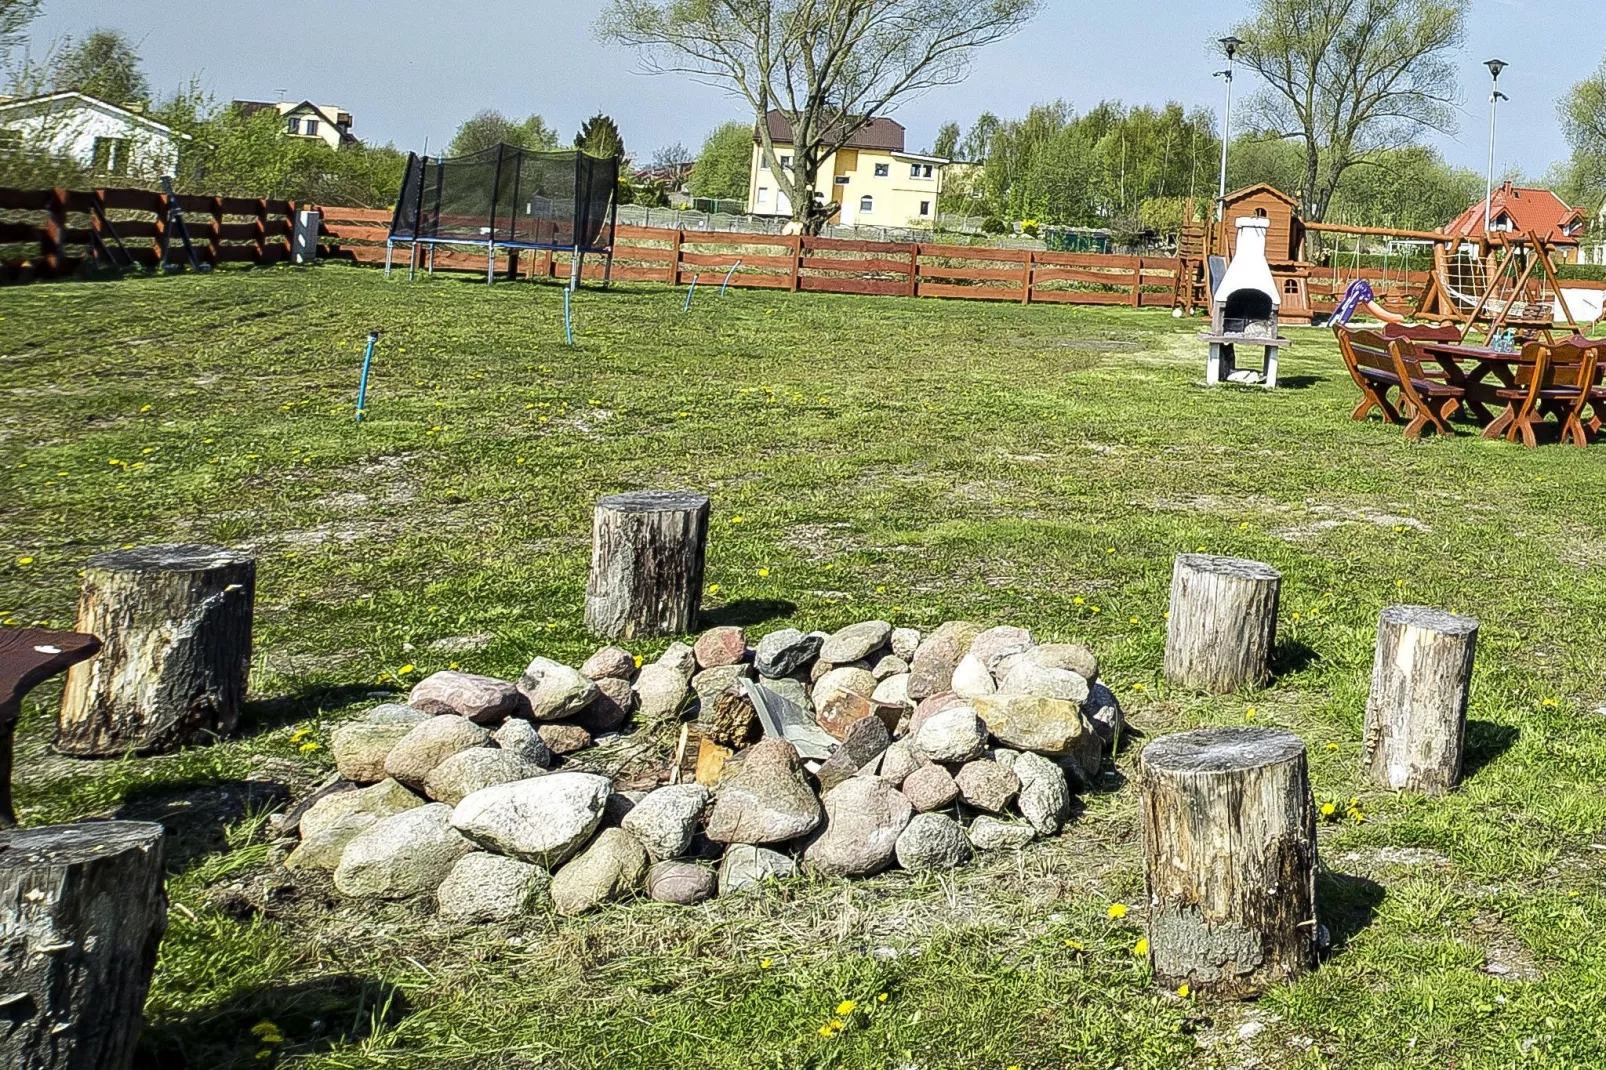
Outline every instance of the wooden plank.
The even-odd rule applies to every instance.
[[[351,208],[331,206],[318,206],[326,222],[332,220],[344,223],[357,223],[364,222],[383,225],[388,228],[393,219],[393,212],[388,210]],[[257,202],[249,202],[253,205]]]
[[[0,209],[11,210],[46,211],[50,202],[51,190],[29,190],[13,188],[0,188]]]
[[[1130,272],[1104,272],[1075,268],[1044,267],[1040,266],[1035,269],[1035,277],[1038,284],[1049,282],[1072,282],[1127,287],[1131,285],[1132,276]]]
[[[857,279],[811,276],[805,276],[800,281],[800,290],[807,291],[866,295],[903,296],[906,291],[906,283],[901,280],[887,280]]]
[[[919,247],[910,243],[881,242],[812,237],[805,237],[803,243],[804,251],[879,252],[906,254]]]
[[[873,258],[863,258],[857,259],[816,257],[804,256],[802,263],[802,269],[848,272],[895,272],[901,275],[910,270],[910,262],[905,259]]]
[[[683,231],[682,243],[688,245],[755,246],[777,246],[788,247],[793,245],[795,239],[790,236],[740,232],[715,232]]]
[[[1139,257],[1113,254],[1053,252],[1037,252],[1034,259],[1038,265],[1046,265],[1129,270],[1140,265],[1141,261]],[[1176,262],[1167,258],[1163,262],[1173,266]],[[1150,258],[1152,263],[1160,265],[1163,261]]]
[[[216,226],[217,236],[220,241],[256,241],[258,229],[256,222],[249,223],[221,223]]]
[[[728,269],[739,259],[743,267],[758,267],[777,268],[790,270],[794,260],[788,256],[758,256],[727,254],[705,254],[681,252],[681,264],[690,267]]]
[[[640,261],[654,263],[668,263],[674,259],[674,253],[672,249],[650,247],[635,245],[615,247],[614,258],[616,264],[622,261]]]
[[[44,228],[34,224],[0,222],[0,242],[11,243],[38,243],[44,235]]]
[[[921,257],[938,257],[974,261],[985,261],[1016,264],[1023,262],[1026,258],[1028,250],[999,249],[983,247],[952,246],[921,244],[917,247]]]
[[[943,278],[953,280],[1003,281],[1018,283],[1020,279],[1020,269],[1006,269],[959,267],[943,267],[922,262],[919,266],[918,271],[921,278]]]
[[[326,222],[320,232],[320,236],[326,236],[349,240],[372,241],[384,242],[388,235],[388,230],[375,227]]]
[[[1039,289],[1034,292],[1033,299],[1035,303],[1082,304],[1091,305],[1125,305],[1131,300],[1127,294],[1116,292],[1096,292],[1065,290],[1047,290]]]
[[[937,297],[982,300],[1002,300],[1019,302],[1021,295],[1018,287],[978,287],[946,285],[921,281],[918,286],[917,295],[923,297]]]

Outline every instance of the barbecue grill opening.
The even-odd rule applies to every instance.
[[[1272,296],[1259,290],[1246,288],[1234,291],[1226,297],[1222,314],[1222,332],[1228,334],[1266,333],[1270,330],[1274,309]]]

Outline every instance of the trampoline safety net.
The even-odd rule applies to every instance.
[[[468,156],[433,159],[410,154],[389,237],[391,241],[457,243],[532,248],[602,250],[612,246],[612,203],[618,180],[619,157],[600,158],[581,151],[531,151],[503,144]]]

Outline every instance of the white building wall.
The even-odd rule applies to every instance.
[[[122,139],[129,143],[129,165],[126,173],[131,176],[152,177],[175,173],[178,162],[178,144],[172,136],[159,133],[133,118],[78,105],[11,118],[0,115],[0,124],[22,136],[25,145],[35,145],[72,159],[87,167],[94,164],[94,146],[98,138]]]

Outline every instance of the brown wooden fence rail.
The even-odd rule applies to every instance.
[[[0,259],[0,282],[32,277],[58,277],[74,274],[88,261],[95,234],[115,251],[119,240],[131,259],[145,266],[155,266],[170,238],[174,241],[170,255],[183,259],[181,244],[166,228],[170,201],[166,194],[134,189],[80,191],[0,189],[0,247],[7,251]],[[211,265],[233,262],[268,264],[288,259],[295,205],[281,200],[176,195],[198,258]]]
[[[1182,262],[1176,259],[752,234],[618,227],[612,278],[686,286],[694,276],[720,280],[735,267],[730,285],[813,292],[1142,307],[1172,307],[1178,299]],[[115,249],[112,229],[136,263],[155,265],[172,236],[167,233],[168,196],[143,190],[0,190],[0,245],[9,255],[0,258],[0,281],[71,275],[88,262],[95,233]],[[197,254],[204,263],[274,263],[288,259],[296,204],[288,201],[178,195]],[[362,264],[383,264],[390,211],[323,206],[320,256]],[[503,277],[569,278],[569,253],[502,250],[495,255],[495,271]],[[438,270],[486,271],[486,255],[466,246],[438,248],[432,264]],[[603,277],[604,258],[592,255],[585,260],[583,276],[595,282]],[[399,245],[395,265],[405,269],[415,254],[422,268],[427,253]]]
[[[894,243],[745,233],[688,231],[621,226],[616,229],[613,279],[686,285],[695,277],[719,281],[735,266],[731,286],[832,293],[963,298],[1028,303],[1096,304],[1135,307],[1172,307],[1177,299],[1181,261],[1171,258],[1100,255],[928,244]],[[383,263],[390,212],[325,207],[322,255],[363,264]],[[569,278],[569,253],[503,250],[496,254],[495,269],[500,277]],[[487,271],[487,256],[466,246],[438,248],[433,264],[437,270]],[[585,279],[600,282],[604,271],[603,257],[589,256],[582,267]],[[397,268],[410,267],[411,247],[398,244],[394,255]],[[424,267],[428,256],[420,247],[418,267]]]

